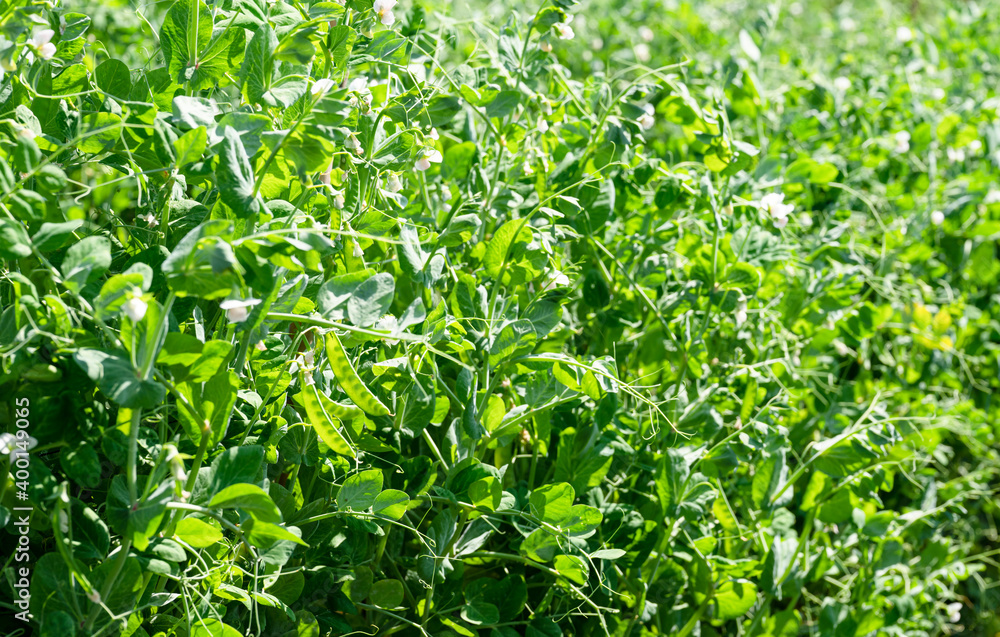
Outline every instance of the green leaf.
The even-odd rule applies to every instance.
[[[756,602],[757,596],[757,588],[751,581],[742,579],[727,581],[716,587],[713,599],[716,619],[727,620],[739,618],[750,610]]]
[[[69,477],[79,485],[91,488],[95,488],[101,484],[101,469],[99,457],[94,447],[88,444],[81,444],[76,446],[67,446],[62,449],[59,456],[60,465]]]
[[[139,371],[133,366],[129,357],[123,354],[113,354],[93,349],[81,349],[73,354],[73,358],[91,379],[97,383],[101,390],[109,399],[125,408],[134,409],[138,408],[149,409],[162,403],[166,394],[165,386],[155,381],[139,379]]]
[[[25,229],[23,224],[17,221],[0,217],[0,258],[11,261],[31,255],[31,242]]]
[[[102,236],[87,237],[70,247],[60,268],[63,275],[63,282],[66,287],[74,292],[78,292],[90,281],[95,279],[108,270],[111,265],[111,244],[110,240]]]
[[[177,245],[162,266],[168,282],[179,296],[194,296],[206,299],[216,299],[227,296],[241,283],[241,270],[230,245],[225,239],[232,231],[232,224],[226,220],[217,219],[204,222],[185,236]]]
[[[223,489],[212,498],[208,505],[212,508],[239,508],[250,514],[256,519],[263,522],[280,522],[282,518],[280,511],[271,498],[264,490],[254,484],[235,484]]]
[[[255,187],[255,176],[238,131],[231,127],[225,127],[223,134],[223,139],[219,152],[219,161],[216,173],[222,201],[230,208],[239,219],[246,219],[260,212],[260,206]]]
[[[578,556],[572,555],[559,555],[555,557],[554,564],[555,569],[564,577],[577,584],[585,585],[588,578],[589,569],[588,565],[583,559]]]
[[[181,520],[177,525],[175,532],[176,537],[195,548],[207,548],[223,539],[223,535],[219,529],[199,519],[191,517],[188,517]]]
[[[395,289],[395,283],[391,275],[383,272],[367,279],[356,288],[347,303],[347,313],[350,320],[353,324],[363,327],[369,327],[376,324],[377,322],[388,309],[393,300]]]
[[[341,487],[336,498],[338,509],[343,510],[364,511],[373,506],[382,489],[383,479],[382,471],[375,469],[371,469],[349,476]]]
[[[95,82],[100,89],[106,93],[122,100],[127,100],[132,89],[132,83],[129,68],[124,62],[114,59],[109,59],[98,65],[94,71]]]
[[[406,512],[410,499],[405,492],[393,489],[388,489],[378,494],[373,504],[373,514],[380,515],[395,520],[399,520]]]
[[[529,501],[532,514],[544,521],[554,525],[560,525],[570,517],[575,497],[575,492],[572,486],[567,483],[557,483],[539,487],[532,492]]]
[[[210,88],[230,69],[229,50],[237,36],[237,29],[230,24],[224,30],[214,33],[213,12],[205,3],[198,0],[178,0],[169,9],[160,32],[160,44],[169,73],[178,83],[187,84],[192,91]]]
[[[396,608],[402,604],[404,597],[403,583],[398,580],[392,579],[385,579],[374,583],[368,593],[368,599],[372,604],[381,608]]]

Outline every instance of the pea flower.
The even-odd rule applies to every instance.
[[[346,200],[343,191],[339,190],[333,190],[332,194],[333,198],[332,200],[332,204],[335,209],[342,210],[346,204]]]
[[[9,463],[13,463],[19,455],[25,454],[28,450],[32,449],[37,445],[37,441],[34,437],[28,436],[27,440],[26,449],[19,445],[17,435],[10,433],[2,433],[0,436],[0,456],[8,456]]]
[[[391,173],[387,179],[386,184],[386,188],[389,192],[396,193],[400,191],[403,187],[399,179],[399,176],[395,173]]]
[[[734,315],[736,326],[739,327],[745,323],[747,319],[747,311],[748,307],[747,300],[741,293]]]
[[[375,0],[373,7],[374,12],[376,13],[381,23],[386,26],[392,26],[396,20],[392,10],[397,3],[397,0]]]
[[[101,596],[98,590],[94,590],[89,594],[87,595],[88,599],[95,604],[101,604]]]
[[[911,137],[910,133],[906,131],[899,131],[894,136],[895,144],[895,151],[898,153],[904,153],[908,152],[910,148],[910,144],[909,144]]]
[[[436,128],[432,127],[430,131],[427,136],[429,138],[435,140],[439,140],[440,136]]]
[[[945,217],[944,213],[939,210],[933,210],[930,216],[931,223],[935,226],[939,226],[943,224]]]
[[[55,45],[50,42],[55,33],[53,29],[42,29],[35,32],[32,37],[28,40],[28,44],[36,53],[39,58],[45,60],[51,59],[55,54],[57,49]]]
[[[150,212],[150,213],[140,217],[148,226],[152,228],[156,227],[159,223],[157,217]]]
[[[639,27],[638,32],[642,40],[650,42],[654,39],[655,35],[651,28],[645,25]]]
[[[546,119],[540,116],[536,124],[536,128],[538,132],[544,134],[549,130],[549,125]]]
[[[573,39],[575,35],[573,28],[568,24],[573,21],[573,16],[570,16],[567,21],[553,24],[553,28],[559,38],[564,40]]]
[[[550,53],[553,49],[552,44],[547,40],[541,42],[539,46],[542,51],[546,53]]]
[[[138,322],[142,320],[146,313],[148,308],[148,304],[142,300],[140,293],[136,291],[122,306],[122,311],[134,322]]]
[[[787,225],[789,215],[794,209],[794,205],[784,203],[784,194],[780,193],[768,193],[762,197],[759,204],[759,208],[768,212],[772,217],[775,227],[781,229]]]
[[[415,166],[417,170],[424,171],[428,170],[431,166],[432,163],[441,163],[443,158],[441,152],[435,149],[429,149],[417,160]]]
[[[323,78],[315,81],[311,88],[311,93],[314,97],[323,95],[334,87],[334,81],[328,78]]]
[[[906,43],[912,41],[914,37],[913,31],[907,26],[898,26],[896,32],[896,38],[897,42],[901,43]]]
[[[249,308],[257,305],[262,301],[251,298],[243,300],[237,299],[232,299],[224,301],[220,304],[220,308],[227,311],[227,317],[230,322],[237,323],[243,323],[248,317],[250,312]]]
[[[645,113],[637,119],[638,124],[645,130],[650,130],[655,124],[655,116],[654,118],[655,111],[652,105],[646,103],[643,108]]]
[[[845,92],[851,88],[851,83],[850,79],[844,76],[840,76],[835,78],[833,82],[834,86],[838,91]]]
[[[651,57],[650,48],[646,43],[640,43],[635,45],[634,49],[637,60],[644,63],[649,61]]]
[[[345,148],[353,152],[359,156],[363,154],[363,150],[362,146],[355,133],[351,133],[344,143]]]

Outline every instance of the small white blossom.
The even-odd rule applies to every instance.
[[[547,41],[542,41],[539,46],[542,51],[548,53],[552,51],[553,49],[552,45],[549,41],[545,40]]]
[[[392,10],[397,3],[397,0],[375,0],[373,7],[373,9],[382,24],[386,26],[392,26],[396,20]]]
[[[931,223],[935,226],[939,226],[942,225],[945,219],[945,216],[943,212],[939,210],[933,210],[930,216]]]
[[[839,25],[841,30],[848,31],[854,31],[856,28],[856,23],[851,17],[845,17],[840,20]]]
[[[907,26],[898,26],[896,32],[896,38],[897,42],[902,43],[906,43],[912,41],[914,37],[913,31]]]
[[[982,142],[977,139],[971,141],[968,145],[968,149],[970,154],[975,154],[979,152],[982,148]]]
[[[604,41],[601,37],[596,37],[591,40],[591,48],[596,51],[603,49],[604,45]]]
[[[314,82],[311,88],[311,94],[314,96],[320,96],[331,90],[335,85],[332,79],[326,78],[322,78]]]
[[[570,281],[567,275],[557,269],[554,269],[550,272],[548,272],[543,282],[542,291],[558,287],[568,286]]]
[[[158,226],[159,222],[156,216],[150,212],[140,217],[149,227],[154,228]]]
[[[531,175],[535,172],[529,162],[527,160],[523,163],[522,170],[525,175]]]
[[[961,602],[954,602],[946,605],[947,612],[949,613],[949,621],[952,623],[958,623],[961,619],[961,610],[963,606]]]
[[[838,91],[845,92],[850,89],[852,84],[849,78],[844,76],[840,76],[835,78],[833,82],[834,86]]]
[[[638,32],[641,38],[646,42],[650,42],[654,39],[655,35],[651,28],[645,25],[639,26]]]
[[[965,153],[964,149],[956,148],[949,147],[946,151],[947,158],[950,162],[957,163],[963,162],[965,159]]]
[[[148,308],[148,304],[141,298],[141,294],[136,293],[124,303],[121,310],[134,322],[140,322],[144,317]]]
[[[538,132],[544,134],[549,130],[549,125],[547,121],[544,117],[539,117],[536,124],[536,128]]]
[[[799,224],[805,228],[810,228],[813,224],[813,220],[811,214],[804,212],[799,215]]]
[[[399,175],[395,173],[391,173],[387,179],[385,189],[392,193],[396,193],[402,190],[403,186],[399,179]]]
[[[262,301],[251,298],[242,300],[238,299],[232,299],[224,301],[220,304],[220,308],[227,311],[227,316],[228,320],[234,323],[240,323],[246,321],[250,312],[249,308],[257,305]]]
[[[850,349],[842,341],[838,339],[834,339],[831,343],[839,356],[846,356],[850,354]]]
[[[267,349],[263,341],[258,341],[255,345],[255,349],[260,352],[264,352],[268,350]]]
[[[359,243],[355,240],[353,248],[353,256],[356,258],[360,258],[364,256],[364,252],[362,248]]]
[[[332,199],[331,204],[335,209],[342,210],[344,207],[346,202],[344,192],[341,190],[337,190],[331,189],[331,193]]]
[[[51,59],[55,54],[57,50],[56,46],[50,42],[55,33],[53,29],[42,29],[35,32],[32,37],[28,40],[28,44],[36,53],[39,58],[45,60]]]
[[[416,162],[415,167],[421,171],[425,171],[430,168],[432,163],[441,163],[443,158],[441,152],[435,149],[430,149],[423,154]]]
[[[345,141],[344,144],[345,148],[353,152],[359,156],[363,154],[363,150],[362,146],[355,133],[351,133]]]
[[[787,226],[788,216],[794,209],[794,205],[784,203],[784,193],[768,193],[762,197],[759,204],[759,208],[768,212],[772,217],[775,227],[780,229]]]
[[[909,144],[911,137],[910,133],[906,131],[899,131],[894,136],[895,146],[894,148],[896,153],[904,153],[908,152],[910,148],[910,144]]]
[[[20,445],[17,435],[9,433],[2,433],[0,436],[0,456],[8,455],[9,463],[14,463],[18,456],[27,452],[34,448],[37,444],[37,439],[29,435],[26,444],[22,440]]]
[[[738,327],[742,326],[747,321],[747,300],[741,293],[741,297],[738,302],[736,310],[734,314],[736,325]]]
[[[352,80],[348,85],[348,90],[351,92],[361,93],[370,92],[368,82],[368,78],[364,77],[359,77]]]
[[[573,39],[575,35],[573,28],[568,23],[572,21],[572,17],[566,21],[568,22],[554,23],[553,28],[559,38],[564,40]]]
[[[635,45],[634,49],[637,60],[644,63],[649,61],[651,57],[650,47],[644,43],[640,43]]]
[[[101,598],[100,594],[97,590],[93,590],[87,597],[92,603],[97,604],[101,604]]]
[[[650,130],[655,124],[655,111],[652,105],[647,104],[643,106],[645,113],[637,119],[637,123],[645,130]]]
[[[931,92],[931,97],[938,101],[942,100],[946,97],[946,93],[944,89],[940,87],[935,87]]]
[[[427,136],[429,138],[436,141],[440,139],[440,136],[437,130],[437,129],[432,127],[430,131]]]
[[[802,4],[794,2],[789,5],[789,12],[791,15],[796,17],[801,15],[804,10]]]

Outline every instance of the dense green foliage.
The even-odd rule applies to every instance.
[[[1000,384],[997,239],[1000,235],[1000,24],[995,3],[780,4],[622,0],[482,2],[193,0],[130,6],[75,0],[60,3],[0,2],[0,431],[0,627],[48,636],[212,637],[377,634],[511,637],[688,635],[993,635],[1000,631],[999,414],[991,396]],[[22,566],[30,568],[30,623],[15,618]],[[19,562],[18,542],[30,544],[30,561]]]

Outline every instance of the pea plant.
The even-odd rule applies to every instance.
[[[942,14],[939,36],[902,26],[886,51],[837,57],[836,69],[795,76],[785,62],[815,55],[795,34],[815,32],[825,12],[785,22],[777,6],[704,4],[547,0],[443,6],[406,0],[187,0],[141,5],[9,0],[0,14],[0,459],[0,626],[44,636],[198,637],[371,635],[528,637],[677,635],[826,636],[992,634],[998,627],[997,432],[990,395],[996,382],[995,247],[1000,199],[994,192],[1000,136],[987,86],[997,72],[984,57],[943,45],[951,36],[979,39],[975,6]],[[975,93],[949,111],[923,102],[912,73],[937,64]],[[862,35],[840,15],[837,33]]]

